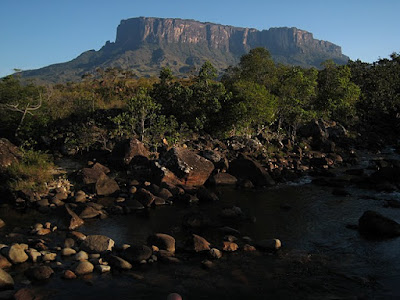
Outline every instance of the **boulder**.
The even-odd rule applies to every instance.
[[[89,253],[101,253],[107,251],[111,251],[114,246],[114,241],[110,238],[106,236],[102,235],[88,235],[84,241],[82,243],[80,247],[83,250]]]
[[[173,197],[173,195],[169,190],[165,188],[162,188],[158,191],[157,196],[166,200],[167,200]]]
[[[223,185],[236,185],[237,183],[237,178],[230,174],[226,173],[218,173],[209,178],[209,183],[212,185],[218,186]]]
[[[83,251],[79,251],[74,257],[75,260],[78,261],[85,261],[89,259],[89,254],[88,256],[87,252]]]
[[[157,246],[158,248],[162,250],[166,250],[173,253],[175,252],[175,238],[169,235],[161,233],[157,233],[148,237],[148,244],[151,245]]]
[[[325,139],[329,137],[329,135],[326,125],[325,127],[325,122],[322,120],[314,120],[300,127],[297,132],[298,136],[304,137],[306,138],[311,137],[314,139]]]
[[[113,179],[104,174],[102,174],[97,181],[95,185],[95,190],[97,195],[101,196],[105,196],[110,195],[119,190],[119,186],[117,182]]]
[[[58,254],[46,251],[41,251],[42,256],[42,260],[46,262],[49,261],[54,261],[56,259],[57,255]]]
[[[147,260],[152,256],[153,252],[151,248],[145,245],[132,245],[132,246],[124,250],[122,254],[122,257],[131,263],[139,263],[144,260]]]
[[[101,167],[95,168],[94,166],[91,168],[86,168],[82,169],[81,173],[83,182],[85,184],[92,184],[97,182],[101,176],[106,174]]]
[[[219,197],[213,192],[204,187],[200,187],[197,192],[197,194],[196,194],[200,201],[208,202],[212,202],[220,200],[219,199]]]
[[[37,250],[33,248],[31,248],[27,250],[27,253],[31,261],[35,263],[37,262],[38,258],[42,256],[42,254]]]
[[[135,199],[141,203],[144,207],[150,207],[153,203],[154,202],[156,197],[149,191],[143,188],[140,188],[135,194]]]
[[[131,138],[133,139],[128,139],[117,144],[114,148],[112,152],[111,159],[114,162],[119,165],[129,165],[134,158],[138,158],[142,157],[149,158],[150,152],[146,148],[142,142],[135,138]]]
[[[68,204],[64,206],[68,215],[68,221],[67,225],[69,230],[74,230],[84,224],[84,221],[80,218],[78,216],[71,208]]]
[[[7,255],[9,260],[14,264],[22,263],[28,260],[28,255],[25,253],[26,247],[20,244],[13,244],[8,250],[8,251]]]
[[[71,248],[63,248],[61,252],[61,255],[64,256],[70,256],[76,254],[76,250],[75,250]]]
[[[73,239],[77,240],[82,241],[86,239],[86,235],[80,232],[76,231],[72,231],[71,233],[70,231],[70,235]]]
[[[92,166],[92,168],[90,169],[97,170],[101,171],[106,174],[110,173],[110,169],[107,167],[97,162]]]
[[[200,156],[188,149],[180,147],[176,147],[171,149],[160,157],[159,163],[162,168],[160,168],[161,172],[160,179],[161,182],[165,182],[174,185],[178,185],[180,184],[188,186],[200,186],[204,184],[214,169],[213,163],[205,158]]]
[[[200,155],[207,159],[213,163],[216,169],[221,170],[227,170],[229,166],[228,160],[227,159],[224,155],[217,151],[213,150],[204,150]]]
[[[250,180],[253,184],[260,187],[265,186],[269,187],[275,185],[275,181],[271,177],[264,167],[262,167],[259,163],[244,155],[240,155],[239,157],[231,162],[229,170],[229,173],[239,178],[244,179]]]
[[[254,246],[247,244],[246,244],[243,246],[243,250],[246,252],[252,252],[256,251],[256,248]]]
[[[193,249],[195,252],[208,251],[210,250],[210,243],[204,238],[198,235],[194,234],[193,235]]]
[[[397,222],[382,215],[374,211],[366,211],[359,220],[359,224],[358,228],[361,233],[371,235],[377,237],[387,238],[399,236],[400,234],[400,226]]]
[[[210,250],[209,254],[212,258],[219,259],[222,257],[222,253],[219,249],[213,248],[211,249]]]
[[[2,172],[3,171],[13,163],[18,161],[21,156],[21,154],[18,148],[18,147],[13,144],[8,140],[4,138],[0,138],[0,172]]]
[[[108,257],[107,255],[107,260],[112,267],[117,269],[124,270],[128,270],[132,269],[132,265],[127,261],[123,259],[120,257],[113,255],[109,255]]]
[[[261,250],[270,251],[277,250],[281,248],[281,241],[278,239],[264,239],[266,240],[261,240],[256,243],[256,246]]]
[[[11,267],[12,265],[7,258],[1,255],[0,256],[0,269],[5,269]]]
[[[73,272],[77,275],[83,275],[88,274],[93,272],[94,268],[93,264],[87,261],[82,261],[78,263],[75,269],[75,272]]]
[[[77,191],[79,192],[76,192],[74,199],[75,202],[79,203],[83,203],[87,201],[87,196],[85,192],[81,190]]]
[[[39,280],[37,281],[49,279],[54,273],[53,269],[52,268],[48,266],[43,265],[41,266],[36,266],[29,269],[26,272],[27,277],[31,279],[32,280]]]
[[[14,281],[10,274],[7,273],[7,272],[0,268],[0,290],[2,290],[13,289],[14,285]]]
[[[94,218],[102,214],[102,212],[90,206],[88,206],[80,213],[79,217],[82,219],[89,219]]]
[[[224,241],[223,244],[223,251],[229,252],[233,252],[237,250],[239,248],[237,244],[233,242],[228,241]]]
[[[75,240],[71,238],[66,238],[64,242],[64,248],[71,248],[75,246]]]
[[[341,141],[348,136],[348,132],[345,127],[340,124],[337,123],[333,126],[331,126],[327,128],[327,131],[329,135],[330,139],[331,139],[335,142],[339,142]]]

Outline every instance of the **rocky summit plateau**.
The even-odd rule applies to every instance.
[[[89,73],[94,73],[97,68],[108,68],[112,67],[131,70],[138,76],[150,76],[157,75],[162,67],[170,67],[175,74],[183,77],[189,75],[208,60],[221,72],[229,66],[237,64],[241,56],[256,47],[264,47],[268,49],[276,62],[285,64],[319,68],[321,63],[326,60],[331,59],[339,64],[344,64],[348,61],[348,57],[342,54],[341,47],[330,42],[315,39],[312,33],[292,27],[272,28],[265,30],[259,30],[251,28],[244,28],[183,19],[167,18],[139,17],[120,21],[117,31],[115,43],[107,41],[103,47],[97,51],[93,50],[86,51],[74,59],[68,62],[51,65],[40,69],[21,72],[22,78],[35,78],[40,81],[57,83],[81,80],[82,75]]]

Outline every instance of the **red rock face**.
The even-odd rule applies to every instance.
[[[302,53],[313,50],[322,51],[340,56],[342,56],[341,47],[329,42],[314,39],[313,34],[309,32],[292,27],[274,28],[260,31],[252,28],[243,28],[217,24],[200,22],[193,20],[162,18],[140,17],[120,21],[117,32],[116,44],[130,45],[134,48],[142,43],[161,44],[204,44],[211,48],[242,55],[250,49],[259,46],[267,47],[271,52],[284,53],[292,52],[295,53]]]
[[[187,186],[200,186],[204,184],[211,174],[214,169],[214,166],[212,162],[198,155],[189,149],[181,148],[173,148],[161,157],[160,162],[161,166],[165,168],[163,174],[162,182],[166,182],[174,185],[181,184]]]

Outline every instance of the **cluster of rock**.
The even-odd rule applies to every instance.
[[[14,281],[12,276],[6,271],[14,265],[29,263],[30,267],[26,268],[25,275],[30,281],[41,281],[46,280],[56,274],[65,279],[73,279],[93,272],[104,273],[114,270],[120,271],[129,270],[141,264],[161,262],[166,263],[181,263],[179,256],[187,253],[207,253],[206,259],[201,262],[205,268],[213,268],[213,260],[222,258],[223,252],[233,252],[239,250],[239,244],[245,252],[256,251],[256,246],[265,251],[277,251],[281,246],[281,242],[276,239],[265,240],[254,244],[249,237],[242,237],[243,246],[238,242],[238,238],[233,235],[226,235],[219,245],[214,246],[203,237],[193,233],[182,250],[177,248],[175,238],[165,233],[156,233],[148,237],[147,244],[124,245],[116,245],[112,239],[103,235],[86,235],[77,231],[70,231],[66,234],[54,231],[52,237],[66,236],[57,246],[50,246],[54,241],[34,237],[28,238],[26,243],[0,244],[0,291],[14,289]],[[35,224],[30,233],[40,237],[41,224]],[[55,228],[50,223],[44,227]],[[176,255],[177,250],[181,253]]]
[[[261,188],[273,186],[278,182],[295,179],[306,172],[315,177],[313,183],[334,188],[333,193],[338,196],[350,195],[345,188],[350,184],[385,191],[397,190],[400,186],[400,164],[393,160],[376,160],[369,171],[362,169],[347,169],[344,177],[338,177],[333,171],[337,165],[352,165],[358,161],[357,154],[348,147],[346,130],[338,124],[317,120],[299,129],[301,144],[293,145],[290,140],[274,141],[260,135],[256,138],[231,138],[223,142],[209,137],[198,138],[181,147],[166,149],[152,158],[150,153],[140,141],[131,139],[117,145],[109,158],[101,163],[95,161],[76,172],[70,179],[75,181],[73,185],[65,178],[50,186],[48,193],[43,195],[22,191],[17,195],[16,204],[20,207],[34,207],[44,213],[59,213],[64,222],[35,224],[28,233],[34,236],[25,242],[11,242],[0,246],[0,289],[12,289],[14,285],[13,278],[8,271],[14,265],[28,262],[32,264],[25,274],[31,280],[45,280],[58,273],[65,279],[73,279],[95,271],[102,273],[118,270],[129,270],[140,264],[158,262],[179,263],[188,251],[203,254],[203,268],[215,267],[215,260],[220,258],[226,253],[238,251],[274,251],[282,247],[279,239],[270,239],[254,242],[248,237],[243,237],[237,230],[228,227],[220,228],[226,235],[214,245],[194,231],[210,221],[204,216],[196,213],[185,215],[181,223],[189,229],[190,237],[183,247],[177,250],[175,238],[161,232],[148,237],[147,244],[127,245],[116,245],[111,238],[100,235],[85,235],[76,230],[89,219],[97,218],[102,219],[111,214],[128,214],[164,205],[169,205],[180,202],[189,203],[218,201],[219,196],[207,186],[231,185],[240,188]],[[363,233],[384,237],[400,236],[400,225],[378,213],[369,211],[360,218],[357,228]],[[19,159],[18,153],[11,143],[1,140],[0,153],[6,153],[9,158],[0,161],[5,166]],[[223,208],[219,216],[226,219],[245,220],[246,216],[238,206]],[[273,145],[282,152],[271,155],[265,145]],[[393,201],[386,203],[392,207],[400,207],[400,203]],[[63,237],[63,242],[53,246],[56,237]],[[6,224],[0,218],[0,229]]]

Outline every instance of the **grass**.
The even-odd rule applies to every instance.
[[[45,192],[47,189],[47,183],[53,179],[52,171],[54,167],[51,156],[47,154],[39,151],[28,150],[24,150],[22,158],[19,162],[12,164],[7,170],[9,188],[14,191],[29,190],[36,192]]]

